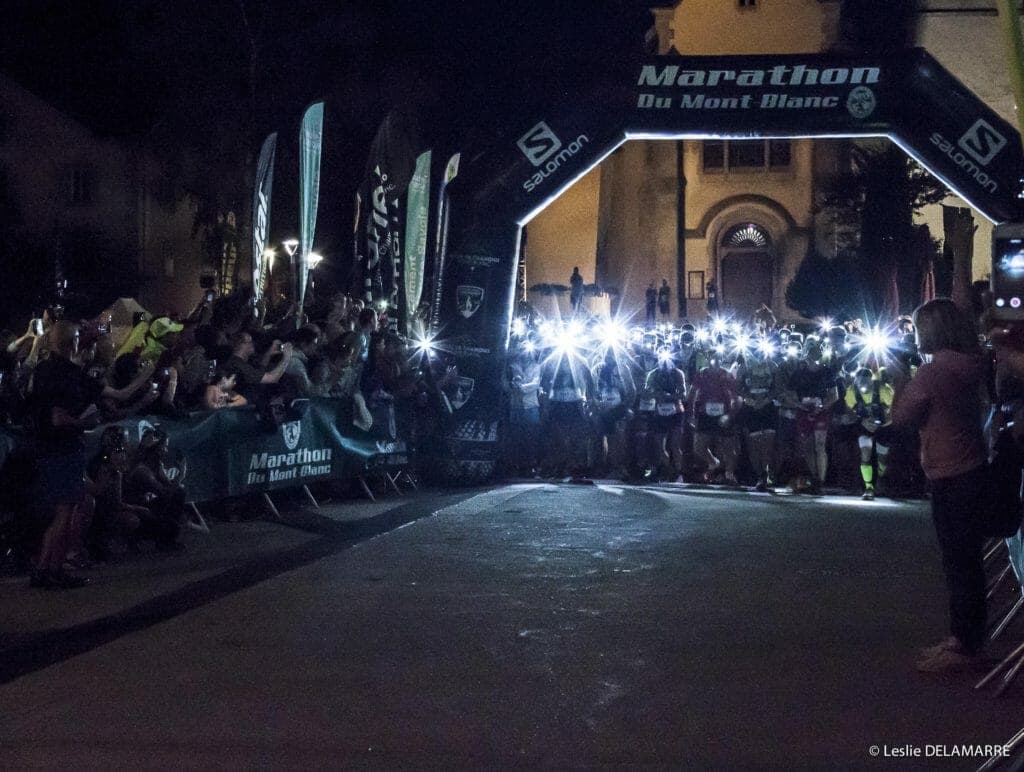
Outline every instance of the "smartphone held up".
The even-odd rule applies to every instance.
[[[992,315],[994,319],[1006,321],[1015,321],[1024,319],[1024,223],[1001,223],[993,229],[992,246],[991,284],[992,296]]]

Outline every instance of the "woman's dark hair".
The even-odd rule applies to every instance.
[[[116,389],[122,389],[130,385],[138,373],[140,368],[140,355],[136,353],[126,353],[116,358],[113,364],[111,375],[111,385]]]
[[[108,426],[101,435],[99,444],[101,457],[109,458],[110,454],[117,451],[127,451],[127,432],[123,427],[117,426]]]
[[[972,320],[950,298],[937,298],[917,308],[913,315],[919,351],[926,354],[934,354],[944,349],[964,353],[978,353],[979,345],[976,331]]]
[[[218,336],[217,331],[212,325],[204,324],[196,328],[194,335],[194,340],[197,345],[202,346],[209,358],[218,346]]]
[[[340,360],[350,357],[359,345],[359,333],[349,331],[343,334],[329,343],[325,351],[328,357],[333,360]]]
[[[223,379],[229,378],[234,374],[223,365],[220,365],[214,368],[211,368],[207,375],[206,382],[205,380],[206,385],[216,385]]]

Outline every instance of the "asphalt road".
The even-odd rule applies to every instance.
[[[925,757],[928,746],[1002,743],[1024,725],[1024,684],[998,700],[971,689],[977,675],[925,676],[912,671],[916,649],[946,635],[944,583],[926,505],[829,497],[811,498],[662,487],[520,484],[455,496],[421,496],[357,539],[326,532],[311,541],[292,536],[272,565],[244,580],[213,571],[166,593],[111,613],[101,636],[86,625],[69,628],[66,637],[91,634],[90,643],[11,672],[0,690],[0,766],[89,768],[594,767],[849,769],[975,769],[981,759]],[[893,758],[885,753],[916,746],[922,758]],[[35,596],[0,584],[0,597],[19,591],[25,604]]]

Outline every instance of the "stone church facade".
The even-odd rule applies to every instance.
[[[785,320],[798,317],[785,303],[785,290],[810,247],[831,256],[850,228],[820,206],[820,195],[835,175],[843,173],[847,139],[775,139],[741,140],[707,138],[627,142],[527,225],[524,251],[527,288],[541,284],[566,284],[575,265],[588,281],[615,290],[609,305],[623,315],[642,313],[645,289],[666,279],[672,290],[672,312],[695,320],[706,316],[708,282],[714,282],[722,310],[747,317],[763,303]],[[839,36],[841,3],[830,0],[681,0],[670,6],[653,9],[652,48],[659,56],[816,53],[836,48]],[[915,41],[1012,123],[1012,101],[993,3],[932,0],[920,3],[915,20]],[[974,275],[986,276],[991,225],[975,212],[977,228]],[[942,237],[941,208],[921,215],[935,237]],[[529,297],[542,309],[551,307],[551,299],[533,291]],[[967,206],[951,196],[951,205]],[[595,309],[609,306],[597,300]]]

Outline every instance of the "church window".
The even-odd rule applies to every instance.
[[[702,157],[703,171],[711,173],[729,172],[776,171],[788,169],[791,162],[791,144],[789,140],[705,140],[703,144]]]

